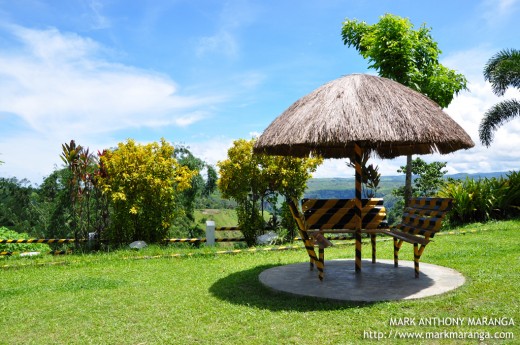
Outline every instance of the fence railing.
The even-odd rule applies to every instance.
[[[215,231],[240,231],[240,228],[235,226],[229,227],[216,227],[214,221],[206,221],[206,238],[174,238],[164,239],[163,242],[168,243],[205,243],[210,246],[214,246],[216,242],[242,242],[246,240],[242,237],[232,237],[228,238],[222,237],[215,237]],[[65,239],[0,239],[0,244],[62,244],[95,241],[103,242],[103,240],[93,239],[81,239],[67,238]],[[49,253],[55,255],[70,253],[70,251],[62,251],[56,250]],[[0,251],[0,256],[5,255],[12,255],[13,251]]]

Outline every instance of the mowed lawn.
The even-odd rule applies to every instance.
[[[482,342],[488,344],[514,344],[520,342],[520,220],[482,224],[476,224],[455,230],[455,234],[438,235],[425,251],[421,261],[454,268],[466,276],[466,283],[458,289],[443,295],[418,300],[372,303],[339,303],[275,293],[262,286],[258,279],[260,273],[269,267],[307,261],[305,250],[270,252],[244,253],[228,255],[207,254],[208,250],[189,250],[207,253],[177,258],[169,256],[173,249],[164,250],[163,257],[144,259],[136,258],[150,253],[126,251],[94,255],[34,258],[5,258],[0,260],[0,334],[0,344],[353,344],[376,341],[368,338],[376,334],[395,337],[397,332],[479,332],[516,338],[507,340],[487,339]],[[466,322],[460,326],[395,326],[390,321],[406,319],[463,318]],[[457,340],[451,339],[419,340],[383,339],[378,343],[421,344],[481,343],[478,339]],[[344,245],[326,250],[326,259],[353,258],[353,245]],[[514,325],[468,325],[467,319],[484,318],[513,319]],[[392,259],[392,241],[378,242],[378,258]],[[401,257],[405,260],[412,260],[412,246],[404,243]],[[364,257],[370,256],[369,244],[364,245]],[[160,255],[162,250],[155,248],[153,254]],[[386,289],[382,281],[380,289]]]

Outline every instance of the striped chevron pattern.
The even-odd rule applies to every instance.
[[[324,275],[324,250],[325,246],[321,243],[317,243],[319,246],[319,254],[317,258],[314,247],[316,243],[313,238],[309,235],[308,231],[318,230],[320,233],[355,233],[356,243],[356,254],[361,263],[361,233],[373,230],[380,233],[380,229],[387,227],[386,216],[386,210],[383,205],[383,199],[373,198],[360,200],[361,205],[362,229],[357,230],[358,225],[356,201],[353,199],[306,199],[302,200],[302,207],[303,213],[298,210],[297,201],[291,200],[289,204],[292,214],[298,225],[302,239],[310,259],[310,265],[312,270],[315,264],[318,269],[320,281]],[[373,252],[373,260],[375,263],[375,234],[371,233],[371,240]],[[355,267],[360,270],[360,265]]]
[[[73,243],[77,241],[80,242],[84,242],[88,240],[82,239],[77,240],[75,239],[11,239],[3,240],[5,239],[0,239],[0,243],[9,243],[13,244],[26,243],[59,243],[57,244],[66,243]]]
[[[412,198],[408,206],[404,211],[402,221],[386,233],[394,238],[394,266],[398,268],[398,253],[403,243],[406,242],[413,244],[414,248],[414,263],[415,277],[419,278],[419,261],[427,244],[429,243],[431,238],[441,229],[442,222],[446,215],[453,208],[453,200],[444,198]]]
[[[356,207],[354,199],[304,199],[302,202],[302,208],[304,212],[305,221],[308,229],[325,230],[341,229],[346,230],[352,230],[349,232],[355,232],[357,219],[356,218]],[[375,229],[387,227],[386,216],[386,210],[383,204],[383,199],[376,198],[370,199],[362,199],[362,229]]]
[[[403,232],[415,235],[420,235],[424,236],[428,239],[433,237],[440,229],[442,222],[448,211],[451,211],[453,199],[437,198],[414,198],[411,201],[409,206],[404,211],[402,221],[395,228]]]
[[[297,202],[294,200],[289,200],[288,202],[289,208],[293,217],[297,223],[299,230],[300,236],[303,242],[310,260],[310,269],[313,270],[315,263],[319,273],[319,278],[321,282],[323,280],[324,272],[324,261],[323,256],[320,252],[321,260],[317,257],[314,247],[314,242],[309,236],[307,232],[307,228],[305,224],[305,219],[303,215],[299,210],[297,206]]]
[[[362,241],[361,237],[362,219],[362,214],[361,195],[362,189],[362,168],[360,163],[362,158],[363,151],[361,147],[355,142],[354,149],[355,175],[355,243],[355,270],[357,273],[361,272],[362,255],[361,254]]]

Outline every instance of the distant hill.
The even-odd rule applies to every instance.
[[[309,180],[307,184],[307,188],[304,194],[305,198],[355,198],[355,186],[354,177],[351,178],[314,178]],[[404,185],[405,177],[404,175],[388,176],[382,176],[378,196],[384,196],[391,193],[392,190]],[[498,178],[507,174],[507,172],[491,172],[489,173],[473,173],[475,174],[462,173],[446,175],[446,178],[461,179],[470,178],[474,179],[485,178]]]
[[[488,173],[473,173],[475,174],[460,173],[451,175],[447,175],[447,177],[450,177],[454,179],[464,179],[467,177],[475,179],[479,179],[488,178],[488,179],[495,178],[504,177],[506,176],[508,172],[490,172]]]

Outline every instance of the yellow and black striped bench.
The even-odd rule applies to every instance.
[[[323,236],[323,233],[355,233],[357,217],[355,199],[302,199],[302,212],[299,211],[295,201],[290,201],[289,204],[291,211],[297,223],[308,254],[310,258],[310,265],[311,269],[316,265],[318,269],[320,281],[323,279],[324,259],[324,249],[332,244]],[[375,262],[376,252],[376,243],[375,238],[376,234],[382,232],[387,229],[386,210],[383,204],[383,199],[377,198],[370,199],[362,199],[362,207],[361,211],[362,223],[362,228],[361,233],[370,234],[372,246],[372,262]],[[314,244],[318,244],[319,250],[319,257],[317,257],[314,248]]]
[[[414,261],[415,277],[419,278],[419,260],[426,246],[440,229],[444,218],[453,205],[453,200],[446,198],[413,198],[410,202],[409,206],[405,208],[402,220],[399,224],[384,232],[385,234],[393,237],[394,241],[394,266],[398,268],[398,253],[404,241],[413,244],[414,248]]]

